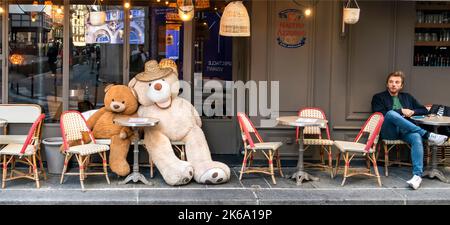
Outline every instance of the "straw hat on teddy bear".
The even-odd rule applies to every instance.
[[[135,76],[136,80],[144,82],[147,82],[160,79],[169,75],[172,73],[172,69],[168,68],[160,68],[158,62],[155,60],[151,60],[145,63],[145,71],[140,73]]]

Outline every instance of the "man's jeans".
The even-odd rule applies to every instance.
[[[383,125],[381,131],[381,138],[391,140],[401,139],[411,145],[411,154],[413,169],[413,175],[422,176],[423,170],[423,148],[422,137],[427,131],[414,124],[403,117],[398,113],[392,110],[386,113]]]

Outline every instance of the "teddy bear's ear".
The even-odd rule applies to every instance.
[[[134,77],[130,82],[129,80],[128,87],[131,87],[129,88],[134,89],[135,84],[136,86],[137,81]]]
[[[110,84],[106,86],[104,90],[106,94],[107,91],[108,92],[109,89],[114,86],[114,84]]]
[[[136,99],[138,99],[137,93],[136,92],[133,88],[129,87],[130,90],[135,98]]]

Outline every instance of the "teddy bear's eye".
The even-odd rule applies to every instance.
[[[116,100],[112,99],[113,102]]]
[[[153,85],[151,84],[153,83],[149,83],[149,86]]]
[[[162,79],[162,81],[165,81],[165,79]]]
[[[125,104],[125,101],[122,101],[122,104]]]

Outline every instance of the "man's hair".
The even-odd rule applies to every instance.
[[[386,84],[388,84],[389,79],[392,77],[400,77],[402,80],[402,85],[404,85],[405,81],[405,76],[403,72],[401,71],[396,71],[391,73],[387,76],[386,80]]]

